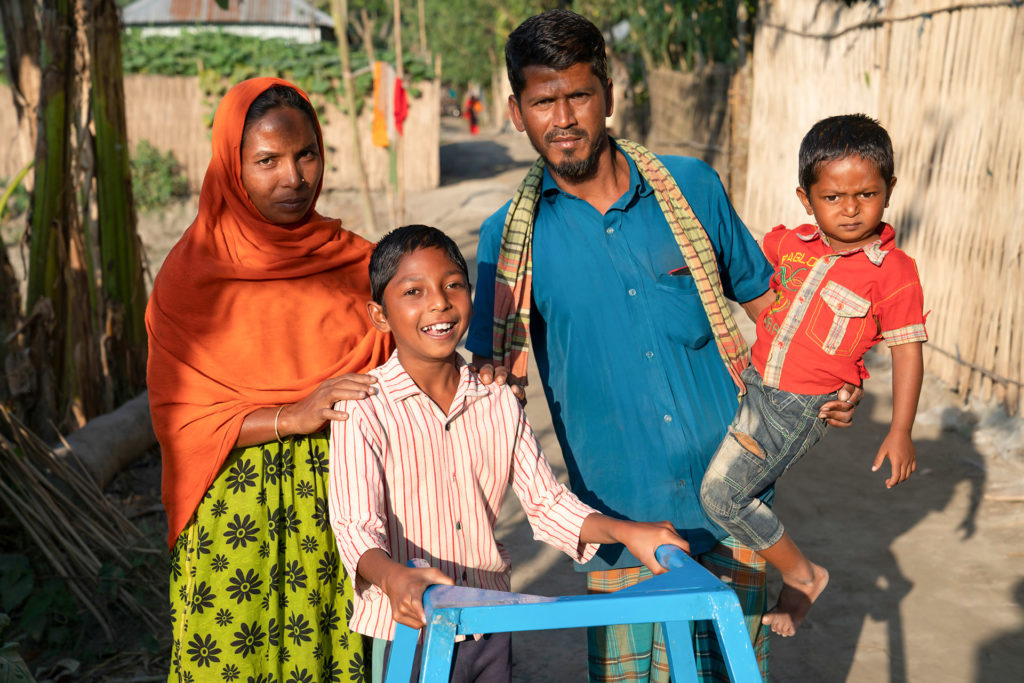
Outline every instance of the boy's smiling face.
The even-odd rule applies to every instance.
[[[395,273],[384,289],[382,306],[373,302],[368,304],[369,317],[377,329],[392,333],[402,363],[450,361],[453,357],[459,342],[468,328],[473,311],[468,280],[460,267],[451,261],[442,249],[427,246],[403,255]]]
[[[859,155],[853,155],[825,163],[819,170],[817,179],[806,192],[802,187],[797,187],[797,194],[809,215],[813,214],[820,229],[828,238],[833,249],[838,252],[864,246],[877,239],[880,224],[896,181],[894,177],[888,186],[875,164]]]

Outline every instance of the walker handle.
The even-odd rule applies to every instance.
[[[681,569],[688,558],[686,554],[683,550],[676,546],[668,544],[664,544],[657,548],[655,554],[657,562],[668,570]]]

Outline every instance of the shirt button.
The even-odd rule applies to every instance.
[[[610,235],[614,233],[614,228],[608,227],[606,230],[606,234]]]
[[[628,291],[629,296],[634,297],[638,294],[637,293],[636,289],[632,288],[631,287]]]
[[[457,530],[461,530],[461,522],[459,521],[457,521],[455,525],[455,529]]]
[[[668,414],[667,414],[663,416],[663,419],[665,423],[671,423],[672,421],[672,416]]]
[[[450,423],[446,423],[445,426],[445,431],[450,431]]]
[[[645,353],[646,358],[650,359],[653,358],[654,354],[654,352],[649,350]]]
[[[681,488],[685,488],[687,484],[686,480],[682,479],[678,480],[678,486]]]

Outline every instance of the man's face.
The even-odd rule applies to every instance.
[[[601,153],[608,145],[605,118],[612,113],[611,83],[604,84],[592,73],[589,63],[578,63],[564,70],[557,70],[541,66],[529,66],[523,69],[525,84],[518,101],[513,94],[509,99],[510,116],[513,123],[519,131],[525,131],[533,146],[544,159],[551,173],[570,181],[585,180],[594,174]]]

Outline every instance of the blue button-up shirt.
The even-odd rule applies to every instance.
[[[629,157],[630,187],[603,216],[588,203],[560,190],[546,170],[533,233],[531,340],[556,433],[568,467],[571,489],[586,503],[609,515],[644,521],[670,520],[690,543],[694,554],[709,550],[725,533],[702,512],[698,494],[703,474],[737,407],[737,391],[720,357],[692,277],[684,270],[686,265],[652,190]],[[715,171],[698,159],[668,156],[660,158],[677,182],[714,245],[726,297],[743,303],[766,292],[772,269],[734,210]],[[478,273],[474,312],[466,346],[471,352],[491,357],[494,277],[507,204],[482,224],[478,254]],[[620,546],[604,546],[586,570],[638,566],[640,562]]]

